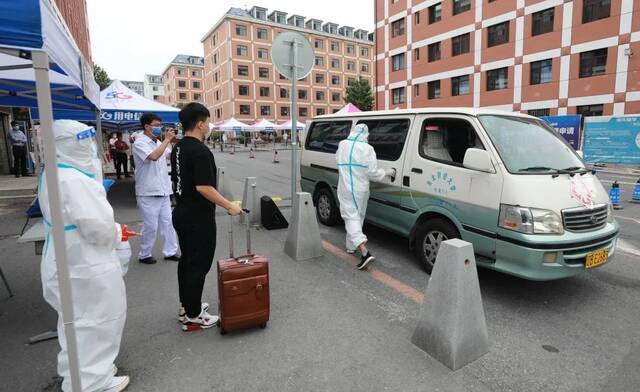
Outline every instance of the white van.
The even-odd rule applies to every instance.
[[[579,154],[544,121],[527,115],[490,110],[461,108],[425,108],[421,109],[353,113],[345,116],[331,115],[317,117],[309,124],[301,157],[301,183],[303,190],[313,195],[319,221],[326,225],[336,225],[340,219],[336,194],[338,173],[335,156],[339,142],[347,137],[351,128],[360,123],[368,124],[370,132],[369,141],[376,151],[380,167],[397,169],[396,179],[372,184],[367,217],[368,222],[408,238],[410,246],[429,273],[433,266],[441,241],[453,238],[461,238],[472,243],[477,256],[478,265],[533,280],[548,280],[568,277],[607,263],[614,254],[619,228],[614,219],[607,192],[591,171],[586,168]]]

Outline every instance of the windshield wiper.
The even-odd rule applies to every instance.
[[[557,170],[561,174],[569,174],[572,176],[576,174],[584,175],[590,171],[583,167],[573,166],[575,167],[571,167],[563,169]]]
[[[557,171],[557,169],[555,169],[543,166],[531,166],[533,167],[529,167],[522,169],[520,169],[519,172],[529,172],[548,171]]]

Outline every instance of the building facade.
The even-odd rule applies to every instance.
[[[164,87],[164,103],[173,106],[183,105],[193,101],[204,103],[204,83],[203,79],[204,69],[204,61],[203,57],[178,54],[166,68],[162,76]]]
[[[268,12],[266,8],[254,7],[249,10],[231,8],[224,17],[213,26],[202,39],[205,56],[205,101],[212,114],[212,121],[219,122],[234,117],[248,124],[262,118],[272,121],[288,120],[290,116],[291,82],[280,75],[272,65],[271,54],[272,42],[279,33],[286,31],[295,31],[308,38],[315,52],[315,65],[311,73],[299,82],[298,102],[300,122],[317,115],[332,113],[344,106],[344,92],[349,82],[362,78],[367,79],[373,87],[373,40],[369,32],[297,15],[288,16],[285,12],[276,11]]]
[[[163,77],[160,75],[145,74],[143,84],[144,96],[149,99],[162,103],[164,103],[164,84]]]
[[[122,83],[137,94],[141,96],[144,96],[144,83],[139,81],[124,81],[123,79]]]
[[[376,0],[376,103],[378,109],[450,106],[489,107],[538,115],[563,115],[567,114],[604,115],[640,113],[640,0]]]
[[[66,24],[69,31],[80,51],[83,55],[86,61],[91,64],[92,58],[87,9],[86,0],[55,0],[55,3]]]

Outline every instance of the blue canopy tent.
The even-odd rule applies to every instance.
[[[58,173],[55,142],[53,132],[53,110],[79,110],[96,113],[96,120],[99,130],[101,120],[99,114],[99,89],[94,80],[91,65],[86,62],[69,33],[59,12],[52,0],[22,0],[14,2],[0,1],[0,106],[19,106],[39,109],[42,135],[44,143],[44,156],[51,213],[51,232],[54,245],[60,291],[62,316],[66,339],[72,391],[82,391],[78,368],[78,355],[67,254],[58,181]]]

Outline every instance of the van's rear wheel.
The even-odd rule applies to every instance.
[[[315,200],[316,213],[320,222],[327,226],[335,226],[339,221],[340,216],[339,213],[339,209],[332,193],[330,189],[326,188],[321,188],[316,191]]]
[[[461,237],[457,230],[452,224],[445,220],[436,218],[425,221],[418,229],[416,235],[415,251],[417,256],[427,273],[431,273],[436,260],[437,254],[441,243],[447,240]]]

